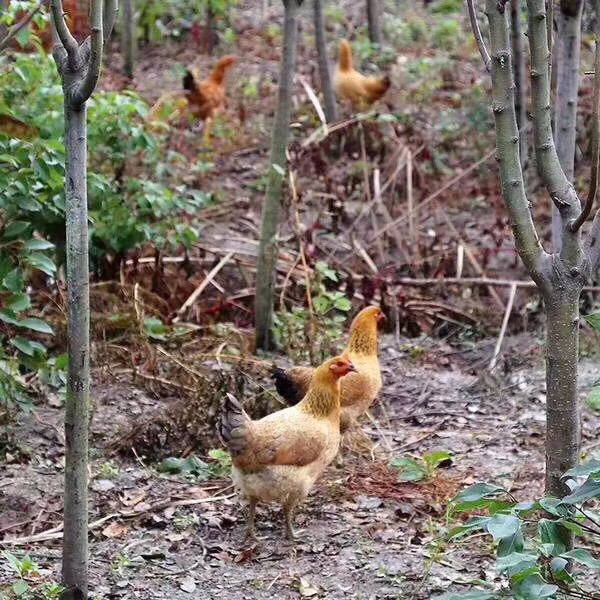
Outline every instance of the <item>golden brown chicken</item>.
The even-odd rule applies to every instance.
[[[294,540],[293,521],[294,509],[304,500],[315,481],[336,456],[340,441],[340,378],[355,370],[348,358],[341,356],[328,360],[316,369],[309,388],[303,399],[296,405],[271,414],[257,421],[251,420],[240,404],[231,394],[227,394],[219,426],[219,436],[232,455],[232,479],[249,503],[247,535],[254,538],[255,507],[258,502],[278,502],[283,506],[285,514],[286,536]]]
[[[391,84],[390,78],[387,75],[381,78],[369,77],[363,75],[354,69],[352,53],[350,45],[348,41],[342,40],[340,46],[339,62],[334,78],[334,85],[336,93],[339,98],[349,101],[354,110],[365,110],[385,94]]]
[[[184,92],[168,92],[160,97],[150,110],[146,119],[149,122],[156,121],[166,100],[170,98],[178,98],[176,109],[170,118],[178,115],[178,113],[187,111],[195,118],[204,121],[203,141],[207,146],[210,142],[210,134],[213,121],[215,117],[224,107],[226,98],[225,77],[227,72],[237,60],[234,56],[227,55],[218,60],[208,78],[200,81],[198,73],[194,70],[187,70],[183,80],[183,86]]]
[[[354,319],[350,327],[349,339],[344,353],[351,361],[357,371],[344,378],[341,384],[341,418],[340,425],[342,434],[371,406],[382,386],[382,381],[378,355],[378,325],[385,317],[380,307],[370,306],[360,311]],[[275,367],[272,374],[278,393],[291,404],[297,402],[302,398],[309,386],[315,370],[313,367],[304,367],[298,366],[286,370]]]

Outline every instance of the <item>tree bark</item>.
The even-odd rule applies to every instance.
[[[546,380],[547,398],[546,402],[547,422],[546,445],[546,492],[555,497],[562,497],[571,491],[561,480],[561,476],[569,469],[577,464],[580,444],[580,419],[578,397],[579,316],[579,299],[580,289],[567,280],[565,288],[555,293],[553,298],[546,302],[547,320],[546,349]]]
[[[381,24],[381,13],[382,11],[381,0],[367,0],[367,8],[368,28],[369,38],[372,43],[377,44],[381,46],[383,42],[383,36]]]
[[[125,74],[128,78],[133,79],[134,73],[135,60],[137,51],[137,26],[135,14],[136,9],[135,0],[122,0],[123,4],[122,11],[123,16],[122,19],[121,42],[124,67]]]
[[[517,123],[519,130],[519,140],[520,160],[522,165],[526,165],[528,158],[528,151],[527,134],[525,130],[527,122],[527,96],[526,92],[527,86],[524,44],[524,38],[522,28],[522,12],[521,0],[512,0],[511,5],[511,42],[514,70],[515,92],[515,104]]]
[[[581,25],[583,5],[583,0],[561,0],[558,9],[555,14],[557,25],[557,37],[555,45],[556,97],[554,132],[557,155],[563,170],[568,180],[572,182],[574,174],[574,161],[576,141],[576,131],[581,35]],[[560,215],[557,208],[553,206],[552,227],[552,248],[554,252],[560,252],[562,241],[562,228]]]
[[[508,209],[518,252],[544,297],[547,316],[546,365],[547,396],[546,491],[560,498],[569,492],[559,479],[565,471],[577,464],[580,433],[577,380],[579,308],[578,301],[590,264],[597,265],[599,251],[593,239],[587,242],[588,253],[585,261],[579,232],[570,228],[581,212],[581,204],[573,186],[565,175],[558,158],[552,134],[551,121],[549,51],[544,0],[527,0],[531,65],[532,108],[535,150],[539,173],[549,195],[558,209],[562,239],[561,252],[550,255],[543,250],[537,236],[523,185],[522,168],[518,158],[518,135],[514,102],[512,66],[505,1],[487,0],[486,11],[490,26],[493,109],[495,120],[498,158],[504,198]],[[572,545],[572,537],[565,528],[562,533],[566,546]],[[592,231],[600,230],[595,222]]]
[[[54,57],[62,82],[64,98],[66,164],[66,216],[68,312],[68,365],[65,422],[65,470],[62,581],[65,589],[61,595],[62,600],[78,600],[87,598],[88,582],[88,498],[87,489],[89,394],[89,259],[88,252],[86,103],[98,82],[104,45],[114,25],[117,7],[117,0],[107,0],[107,12],[103,12],[103,0],[92,0],[90,14],[90,36],[79,45],[66,24],[61,0],[52,0],[52,32],[54,43]]]
[[[314,22],[315,38],[318,57],[318,61],[321,83],[324,99],[324,109],[327,120],[330,123],[338,120],[336,99],[334,92],[326,44],[324,21],[322,10],[322,0],[314,0],[313,6],[314,12]]]
[[[286,151],[289,133],[293,79],[295,70],[298,17],[301,0],[283,0],[285,14],[284,15],[283,50],[280,66],[280,76],[278,90],[278,97],[273,130],[267,178],[267,187],[263,208],[256,283],[255,311],[256,347],[265,350],[271,349],[273,345],[272,334],[273,298],[278,250],[277,239],[277,231],[283,191],[283,182],[286,166]]]
[[[65,440],[66,446],[64,511],[63,566],[63,582],[69,590],[63,597],[68,600],[87,596],[88,524],[88,504],[87,481],[89,403],[89,264],[88,249],[86,167],[87,153],[86,108],[85,103],[79,107],[65,106],[66,170],[66,213],[68,309],[68,368],[65,422]]]

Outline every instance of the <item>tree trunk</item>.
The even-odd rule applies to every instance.
[[[125,75],[132,80],[134,76],[134,68],[137,49],[137,26],[135,14],[136,9],[135,0],[122,0],[122,11],[123,15],[121,33],[121,40],[124,69]]]
[[[580,421],[577,377],[579,349],[579,302],[580,287],[569,282],[563,282],[566,289],[557,289],[552,298],[546,302],[547,320],[546,353],[546,378],[547,398],[546,403],[547,423],[546,446],[546,492],[555,497],[561,497],[569,493],[569,489],[560,479],[564,472],[577,465],[580,442]]]
[[[369,40],[373,43],[381,46],[383,42],[383,37],[381,23],[381,10],[382,12],[381,0],[367,0],[367,10],[368,26]]]
[[[579,73],[581,37],[581,23],[583,0],[561,0],[558,9],[555,13],[557,24],[557,36],[555,47],[556,95],[554,134],[557,154],[561,165],[569,181],[573,181],[576,138],[576,127],[578,96]],[[559,252],[562,244],[561,221],[557,208],[553,206],[552,227],[552,246],[553,252]]]
[[[86,105],[76,108],[71,107],[67,99],[65,103],[66,151],[66,199],[67,277],[69,305],[68,312],[68,371],[65,422],[65,441],[66,449],[64,510],[63,581],[70,590],[63,597],[68,600],[87,597],[88,527],[88,504],[87,481],[89,399],[89,275],[87,201],[87,152]]]
[[[88,248],[86,103],[93,92],[99,79],[104,45],[113,28],[117,10],[117,0],[106,0],[106,9],[102,0],[92,0],[90,8],[90,36],[79,45],[66,24],[61,0],[52,0],[52,35],[54,43],[53,55],[61,78],[64,97],[66,165],[65,171],[66,205],[66,252],[68,300],[68,365],[65,419],[65,456],[64,529],[62,563],[62,582],[65,588],[61,595],[61,600],[81,600],[87,598],[88,584],[88,505],[87,486],[89,406],[89,261]]]
[[[282,199],[286,162],[286,151],[289,133],[292,89],[296,58],[296,46],[299,8],[302,0],[283,0],[285,13],[284,17],[283,50],[280,66],[280,74],[277,105],[273,129],[266,191],[262,214],[262,220],[257,271],[255,309],[256,344],[259,349],[267,350],[272,348],[272,334],[273,298],[278,250],[277,241],[277,229]]]
[[[527,84],[524,45],[524,38],[522,28],[522,21],[521,0],[514,0],[511,4],[511,42],[514,70],[515,92],[515,104],[517,123],[520,132],[519,141],[520,156],[521,164],[526,165],[528,158],[528,137],[525,128],[527,124]]]
[[[314,0],[314,24],[316,45],[318,57],[318,62],[321,82],[324,98],[324,107],[326,118],[329,123],[337,121],[337,106],[332,81],[325,37],[325,33],[324,20],[322,10],[322,0]]]

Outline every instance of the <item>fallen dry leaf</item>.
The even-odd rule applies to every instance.
[[[103,535],[108,538],[114,538],[123,536],[129,529],[128,527],[116,521],[115,520],[101,531]]]

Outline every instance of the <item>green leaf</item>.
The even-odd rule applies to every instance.
[[[400,470],[398,480],[402,482],[416,481],[420,481],[426,477],[426,471],[423,465],[413,458],[407,457],[394,458],[390,463],[390,466]]]
[[[509,575],[512,575],[516,573],[532,567],[537,564],[537,555],[528,553],[514,552],[498,558],[496,565],[499,572],[508,571]]]
[[[17,597],[21,597],[25,595],[29,590],[29,586],[27,582],[23,580],[20,580],[15,583],[14,583],[12,587],[14,592]]]
[[[56,369],[61,370],[66,370],[68,366],[68,356],[67,352],[62,354],[58,355],[55,360],[55,365]]]
[[[554,555],[558,555],[566,551],[566,547],[564,537],[565,530],[561,526],[560,521],[553,521],[546,519],[540,519],[538,523],[538,530],[542,544],[546,546],[548,550],[548,554]]]
[[[521,552],[524,547],[524,538],[521,527],[515,533],[501,539],[498,544],[497,551],[498,557],[503,557],[516,552]]]
[[[590,499],[600,497],[600,477],[596,478],[591,474],[586,481],[581,486],[577,488],[569,495],[562,499],[561,504],[568,505],[578,504]]]
[[[313,307],[316,313],[321,315],[326,313],[330,308],[330,302],[326,297],[322,296],[317,296],[313,301]]]
[[[351,310],[352,306],[351,302],[347,298],[343,297],[345,298],[340,298],[334,301],[334,307],[338,310],[344,311],[346,312],[350,310]]]
[[[574,549],[563,553],[559,556],[568,560],[572,560],[579,563],[590,567],[594,569],[600,569],[600,560],[596,558],[587,550],[579,548],[580,549]]]
[[[520,529],[521,525],[521,521],[515,515],[497,514],[489,518],[486,528],[496,541],[504,538],[508,538],[515,535]]]
[[[1,237],[8,240],[13,239],[17,237],[25,231],[30,225],[27,221],[14,221],[10,223],[5,228]]]
[[[600,312],[598,313],[593,313],[589,315],[584,315],[583,317],[596,331],[600,332]]]
[[[449,540],[477,531],[482,530],[487,528],[487,524],[491,517],[483,516],[479,516],[471,519],[464,525],[459,526],[451,529],[448,535]]]
[[[27,318],[22,320],[18,323],[19,327],[30,329],[38,332],[52,335],[54,334],[53,329],[44,321],[40,319],[36,318]]]
[[[478,483],[467,488],[458,493],[452,502],[469,502],[497,496],[506,492],[501,487],[485,483]]]
[[[31,341],[26,339],[19,336],[15,336],[9,340],[12,345],[25,354],[29,356],[33,356],[35,352],[35,348]]]
[[[26,310],[30,307],[31,303],[28,295],[24,293],[20,293],[18,294],[14,294],[9,297],[6,302],[6,306],[10,309],[14,311],[19,312]]]
[[[540,600],[546,598],[550,598],[558,591],[558,587],[555,585],[551,585],[544,581],[539,574],[533,574],[513,586],[513,590],[519,595],[517,597],[523,600]]]
[[[600,387],[594,387],[591,391],[587,399],[587,404],[590,409],[596,411],[600,411]]]
[[[19,268],[15,268],[6,275],[2,281],[2,285],[3,285],[10,291],[14,293],[20,293],[23,288],[23,282],[20,269]]]
[[[539,506],[549,513],[555,516],[562,517],[568,517],[569,513],[569,509],[565,506],[561,505],[561,499],[556,498],[552,497],[544,497],[539,500]]]
[[[49,249],[54,248],[54,244],[44,239],[32,238],[25,243],[25,248],[29,250],[45,250]]]
[[[56,267],[53,261],[47,256],[41,253],[32,253],[26,256],[26,260],[29,265],[40,270],[50,276],[54,275],[56,271]]]
[[[167,339],[168,329],[161,320],[155,317],[144,317],[144,328],[145,332],[150,338],[159,340],[163,341]]]
[[[211,473],[211,467],[205,462],[192,455],[185,458],[170,457],[163,460],[158,467],[158,471],[173,474],[190,474],[202,480],[210,479]]]
[[[586,477],[593,473],[597,473],[600,474],[600,460],[593,458],[565,472],[561,479],[569,478]]]
[[[452,462],[454,460],[453,453],[449,451],[445,450],[436,450],[424,454],[423,459],[427,466],[428,470],[432,470],[438,467],[442,463],[448,461]]]
[[[9,309],[10,310],[0,310],[0,320],[13,325],[17,325],[19,321],[17,316],[14,311]]]

